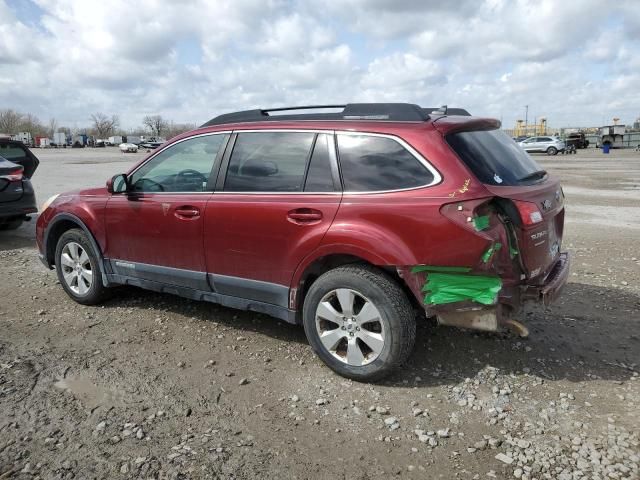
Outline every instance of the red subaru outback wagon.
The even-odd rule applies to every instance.
[[[501,130],[499,121],[471,116],[463,109],[424,108],[411,104],[349,104],[333,108],[335,113],[297,113],[319,107],[243,111],[222,115],[158,148],[125,174],[116,175],[103,187],[61,194],[51,199],[37,221],[37,242],[44,265],[56,269],[60,283],[69,296],[81,304],[95,304],[106,298],[111,286],[129,285],[263,313],[303,326],[309,342],[321,359],[339,374],[358,380],[377,380],[407,360],[414,345],[417,314],[421,311],[447,325],[495,332],[508,326],[526,335],[526,328],[513,318],[525,301],[552,302],[568,280],[569,256],[561,251],[564,215],[562,186]]]

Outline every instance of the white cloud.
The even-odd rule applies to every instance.
[[[188,0],[177,2],[142,0],[133,5],[125,0],[36,0],[42,17],[26,19],[0,0],[0,108],[10,107],[69,125],[85,125],[91,112],[118,113],[126,126],[137,126],[146,113],[160,113],[176,121],[202,122],[223,111],[264,106],[356,101],[408,101],[434,107],[443,104],[466,107],[474,113],[502,117],[508,126],[523,113],[523,105],[530,105],[530,116],[547,116],[551,125],[598,124],[602,117],[618,116],[630,123],[640,112],[640,55],[640,12],[633,0],[621,0],[613,11],[605,1],[583,0],[569,2],[541,1],[471,0],[448,2],[429,0],[328,0],[320,4],[306,0]]]

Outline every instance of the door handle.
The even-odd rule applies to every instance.
[[[191,219],[196,218],[200,216],[200,211],[198,208],[191,206],[182,206],[175,209],[175,216],[182,219]]]
[[[322,212],[318,210],[306,208],[302,208],[289,211],[287,215],[287,219],[291,222],[297,224],[304,224],[306,225],[319,223],[323,217]]]

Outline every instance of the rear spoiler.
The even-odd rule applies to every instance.
[[[501,128],[501,122],[497,119],[478,117],[450,116],[442,116],[433,120],[433,124],[443,135],[466,131],[495,130]]]

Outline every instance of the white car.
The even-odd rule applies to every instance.
[[[130,143],[123,143],[119,145],[119,149],[120,149],[122,153],[137,153],[138,149],[138,146],[134,144]]]
[[[547,136],[540,136],[536,137],[530,137],[518,144],[526,151],[530,153],[537,152],[542,153],[546,153],[549,155],[555,155],[559,152],[563,152],[565,150],[566,146],[564,141],[557,137]]]

